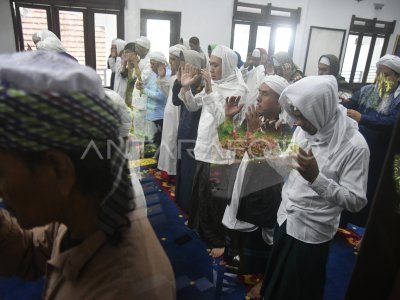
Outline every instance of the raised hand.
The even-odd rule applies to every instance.
[[[136,83],[136,87],[138,90],[142,90],[143,88],[143,83],[139,80],[137,80]]]
[[[225,114],[226,118],[231,119],[237,114],[240,112],[244,105],[245,104],[239,104],[240,98],[242,97],[238,96],[232,96],[226,98],[225,109]]]
[[[294,167],[302,176],[303,178],[311,183],[315,181],[319,174],[319,169],[318,164],[314,156],[311,147],[307,152],[301,148],[299,148],[299,152],[294,158],[298,165]]]
[[[166,74],[166,69],[165,65],[161,64],[160,64],[157,69],[158,76],[161,78],[164,78]]]
[[[181,83],[182,87],[189,89],[191,85],[193,85],[197,80],[199,76],[198,69],[194,66],[190,64],[185,64],[184,68],[183,69],[181,68],[182,73],[181,74]]]
[[[261,126],[261,121],[256,111],[256,108],[254,104],[248,107],[248,111],[246,113],[247,129],[248,131],[253,132],[257,131]]]
[[[205,82],[205,92],[208,94],[212,93],[212,89],[211,76],[209,69],[202,69],[201,72],[202,77]]]
[[[129,59],[130,63],[131,63],[136,66],[138,63],[138,58],[136,54],[137,53],[130,53],[129,55]]]

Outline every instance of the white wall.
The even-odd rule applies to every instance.
[[[14,31],[13,27],[10,3],[9,1],[0,1],[0,42],[1,40],[0,47],[0,53],[7,53],[16,51],[15,44]]]
[[[181,12],[181,36],[188,39],[193,36],[197,36],[200,40],[200,45],[205,52],[207,45],[211,43],[223,44],[230,47],[231,28],[233,9],[233,0],[141,0],[126,0],[125,21],[125,37],[126,41],[133,41],[140,35],[140,9],[162,10],[169,11]]]
[[[395,31],[390,40],[387,50],[388,54],[392,52],[396,37],[400,32],[400,0],[364,0],[360,2],[353,0],[273,0],[240,0],[246,2],[265,5],[270,2],[274,6],[292,8],[302,7],[301,19],[297,29],[295,42],[294,57],[295,62],[303,69],[310,26],[315,26],[335,28],[348,30],[352,14],[364,18],[376,18],[380,20],[389,21],[397,20]],[[233,7],[234,0],[126,0],[125,21],[125,41],[133,41],[140,33],[140,8],[182,12],[181,27],[181,36],[188,38],[192,36],[198,36],[204,51],[209,43],[217,43],[229,46],[230,44]],[[0,52],[15,51],[15,46],[9,1],[0,1],[0,36],[2,43],[0,43]],[[384,3],[384,9],[376,11],[373,6],[374,2]]]

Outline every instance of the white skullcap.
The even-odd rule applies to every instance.
[[[135,43],[147,49],[150,49],[150,41],[147,37],[143,36],[141,36],[135,40]]]
[[[104,91],[102,87],[101,79],[94,69],[81,65],[75,61],[57,52],[43,51],[28,51],[9,54],[4,54],[0,55],[0,78],[4,85],[8,84],[13,88],[29,91],[31,93],[48,91],[57,92],[63,94],[69,94],[73,92],[84,92],[104,98]]]
[[[169,54],[172,55],[177,56],[175,57],[180,57],[180,54],[182,50],[187,50],[185,46],[180,44],[176,44],[176,45],[170,47],[169,50]]]
[[[265,76],[264,80],[261,82],[264,83],[270,87],[273,91],[279,95],[281,95],[281,94],[285,88],[289,86],[289,82],[287,80],[280,76],[276,75],[267,75],[269,76]]]
[[[113,105],[117,111],[121,119],[121,123],[119,127],[119,132],[121,137],[128,137],[129,134],[132,126],[132,113],[131,111],[122,98],[118,93],[112,90],[108,89],[104,89],[106,95],[113,103]]]
[[[400,57],[394,55],[386,54],[377,61],[377,68],[380,64],[381,65],[385,66],[391,69],[397,73],[400,74]]]
[[[259,49],[254,49],[252,53],[252,57],[259,58],[261,57],[261,53]]]
[[[165,65],[169,64],[168,63],[166,59],[166,58],[162,52],[158,51],[153,51],[155,52],[151,52],[149,55],[150,60],[154,60],[158,62],[163,63]]]
[[[119,54],[123,49],[124,51],[124,48],[126,44],[127,43],[123,40],[118,38],[112,40],[112,44],[116,46],[118,55],[119,55]]]
[[[324,65],[330,66],[330,62],[328,58],[324,56],[322,57],[321,58],[319,62],[319,63],[326,64]]]

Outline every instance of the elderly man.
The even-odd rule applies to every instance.
[[[292,139],[299,147],[299,153],[294,155],[295,162],[282,191],[282,200],[278,213],[277,224],[274,235],[274,244],[265,274],[262,292],[264,299],[323,299],[326,263],[329,251],[329,245],[338,228],[340,215],[344,208],[353,212],[358,211],[366,205],[366,196],[369,150],[365,140],[359,132],[357,123],[346,116],[346,110],[338,104],[338,89],[336,79],[332,76],[311,76],[302,79],[286,88],[280,96],[279,103],[295,121],[297,126]]]
[[[368,188],[367,197],[369,202],[367,207],[362,211],[356,215],[349,215],[346,213],[343,217],[343,224],[347,221],[360,226],[365,226],[368,217],[369,209],[372,203],[375,191],[386,155],[394,125],[400,113],[400,58],[396,56],[388,54],[379,59],[377,63],[377,74],[376,83],[365,86],[353,94],[351,98],[342,104],[348,108],[347,115],[359,123],[360,130],[367,142],[371,152],[371,161],[369,169]]]
[[[134,192],[129,176],[128,164],[124,154],[124,141],[119,135],[120,118],[112,102],[105,96],[100,79],[94,70],[76,63],[56,53],[34,51],[0,56],[0,171],[0,196],[12,213],[0,209],[0,254],[3,258],[0,268],[0,275],[5,276],[17,275],[27,279],[34,279],[45,275],[44,299],[175,299],[174,278],[172,268],[147,219],[140,209],[135,209]],[[16,62],[10,66],[9,61]]]

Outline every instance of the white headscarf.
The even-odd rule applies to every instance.
[[[66,50],[62,44],[60,40],[54,33],[46,29],[44,30],[39,31],[32,35],[32,39],[34,43],[35,43],[38,50],[43,50],[61,52],[66,52]]]
[[[132,126],[132,113],[128,106],[126,104],[124,100],[118,93],[112,90],[108,89],[104,89],[106,95],[113,103],[121,119],[121,123],[119,127],[119,132],[121,137],[128,137],[129,134]]]
[[[194,66],[199,69],[204,69],[206,66],[207,61],[204,53],[200,53],[194,50],[184,50],[182,52],[185,62]]]
[[[45,29],[37,32],[32,35],[32,40],[35,44],[39,42],[39,41],[43,41],[45,39],[50,37],[54,38],[58,38],[53,32],[46,29]]]
[[[135,43],[147,49],[150,49],[150,45],[151,45],[150,41],[147,37],[143,36],[141,36],[135,40]]]
[[[180,57],[180,54],[182,50],[187,50],[185,46],[180,44],[176,44],[176,45],[170,47],[169,50],[169,54],[177,57]]]
[[[240,86],[244,89],[247,94],[248,90],[247,86],[244,81],[241,73],[237,67],[238,58],[235,52],[231,49],[223,45],[219,45],[214,48],[211,55],[221,58],[222,62],[221,63],[222,72],[220,80],[215,80],[214,82],[218,87],[218,88],[223,90],[226,89],[229,93],[229,90],[235,90],[238,88],[235,86]],[[230,96],[234,96],[232,93]]]
[[[213,50],[211,55],[218,57],[222,59],[222,69],[221,80],[217,81],[215,81],[216,83],[223,82],[223,81],[228,80],[229,77],[233,77],[237,68],[237,64],[238,58],[234,51],[227,47],[222,45],[218,45]]]
[[[56,37],[49,37],[37,42],[36,46],[38,50],[43,50],[59,52],[66,52],[66,50],[59,39]]]
[[[115,45],[117,49],[117,54],[119,55],[122,50],[124,50],[124,48],[126,44],[127,43],[123,40],[118,38],[112,40],[112,45]]]
[[[320,76],[312,76],[306,77],[288,86],[282,93],[279,99],[279,103],[294,120],[295,118],[292,114],[292,106],[298,109],[301,113],[317,130],[316,134],[311,135],[298,127],[294,134],[294,141],[302,147],[311,146],[316,146],[328,143],[328,152],[321,155],[328,159],[332,157],[341,147],[347,133],[351,130],[358,130],[358,126],[357,122],[347,117],[346,109],[338,103],[338,90],[337,81],[335,77],[331,75],[324,75]],[[328,160],[324,160],[320,166],[321,169]],[[314,153],[318,159],[318,153]]]
[[[154,51],[149,54],[149,58],[152,60],[154,60],[161,63],[165,65],[169,64],[168,63],[165,56],[162,52],[158,51]]]
[[[181,44],[186,47],[187,50],[191,49],[190,48],[189,40],[182,37],[180,39],[180,44]]]
[[[376,66],[379,67],[379,65],[382,65],[387,67],[391,69],[397,73],[400,74],[400,57],[394,55],[386,54],[377,61]]]

